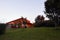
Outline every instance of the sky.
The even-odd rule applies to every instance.
[[[46,16],[43,11],[45,10],[44,7],[45,9],[44,4],[44,2],[47,0],[0,0],[0,23],[5,23],[16,19],[21,18],[21,16],[25,17],[32,22],[34,22],[35,18],[39,15],[43,15],[45,18]],[[47,19],[47,18],[46,17],[46,19]]]

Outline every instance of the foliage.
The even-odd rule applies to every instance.
[[[39,25],[39,23],[34,23],[34,26],[37,27],[55,27],[54,21],[48,20],[44,20],[41,24],[41,21]]]
[[[45,3],[45,13],[49,19],[54,21],[56,21],[54,22],[58,24],[60,15],[60,0],[47,0]]]
[[[35,26],[37,27],[41,26],[45,18],[43,17],[45,16],[38,15],[35,19]]]
[[[50,14],[54,15],[52,13],[56,12],[55,13],[55,14],[59,14],[60,16],[60,0],[47,0],[45,3],[46,14],[47,12],[50,16]]]

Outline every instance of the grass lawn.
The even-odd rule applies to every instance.
[[[25,28],[13,29],[7,29],[5,34],[4,35],[0,35],[0,40],[60,40],[60,30],[56,30],[53,28],[47,28],[41,27],[43,28]]]

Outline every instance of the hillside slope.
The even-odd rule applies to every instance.
[[[7,29],[5,34],[0,36],[0,40],[60,40],[60,30],[56,30],[53,28],[21,28],[19,29]]]

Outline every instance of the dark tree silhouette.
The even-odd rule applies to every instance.
[[[57,23],[58,25],[60,14],[60,0],[47,0],[45,3],[45,13],[46,15],[49,19],[54,21],[56,26]]]
[[[38,15],[35,19],[35,25],[36,27],[40,27],[44,21],[44,16]]]

